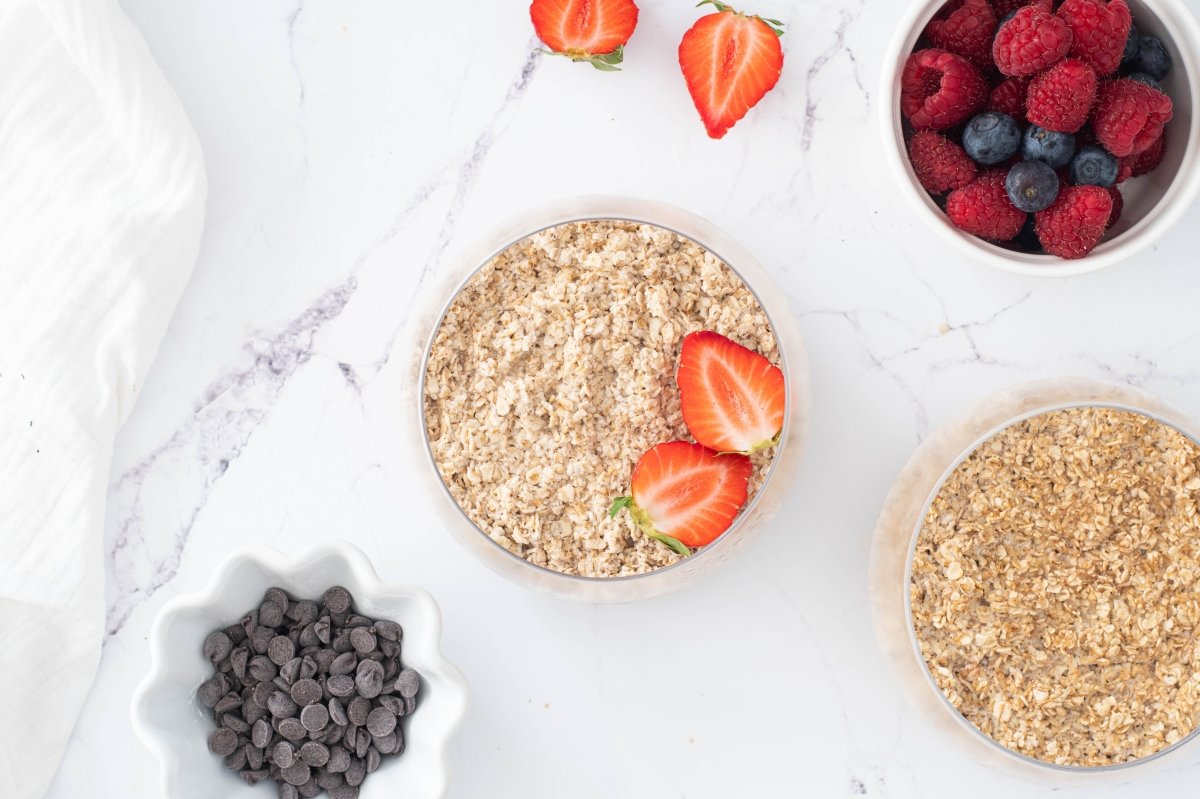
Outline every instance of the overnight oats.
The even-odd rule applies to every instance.
[[[913,551],[909,593],[913,631],[930,676],[947,700],[966,720],[1003,747],[1037,760],[1066,767],[1105,767],[1140,761],[1188,737],[1200,722],[1200,444],[1173,427],[1143,414],[1115,408],[1089,405],[1042,413],[1012,424],[982,443],[948,474],[926,512]]]
[[[512,244],[477,271],[452,300],[433,338],[424,372],[423,418],[433,461],[450,495],[472,523],[495,543],[531,563],[563,574],[602,578],[641,574],[673,564],[721,534],[761,485],[770,467],[783,415],[783,389],[775,335],[760,303],[733,270],[694,241],[661,227],[627,220],[588,220],[549,227]]]

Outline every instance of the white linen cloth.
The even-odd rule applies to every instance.
[[[0,714],[0,798],[25,799],[42,796],[51,780],[97,669],[104,628],[103,519],[114,436],[131,408],[197,257],[206,189],[200,146],[178,101],[137,31],[114,0],[1,0],[0,5]]]

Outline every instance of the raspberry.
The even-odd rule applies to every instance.
[[[1170,98],[1163,93],[1139,82],[1127,79],[1108,81],[1100,87],[1098,99],[1093,109],[1091,120],[1098,142],[1114,155],[1121,157],[1146,151],[1161,135],[1164,125],[1172,118],[1173,108]]]
[[[1035,76],[1030,82],[1026,100],[1028,121],[1045,129],[1058,132],[1073,133],[1079,130],[1086,122],[1097,93],[1097,78],[1093,68],[1080,59],[1066,59]]]
[[[1072,33],[1066,22],[1040,6],[1027,6],[1019,9],[1011,19],[999,27],[993,43],[993,59],[998,69],[1007,76],[1025,76],[1034,74],[1054,64],[1066,56],[1071,47]]]
[[[901,77],[901,111],[915,129],[944,130],[966,120],[982,107],[987,97],[987,85],[976,68],[963,58],[947,51],[934,48],[914,52],[907,60]]]
[[[1065,259],[1076,259],[1087,255],[1098,243],[1106,230],[1112,213],[1113,199],[1108,189],[1097,186],[1068,186],[1063,187],[1054,203],[1035,215],[1035,229],[1039,241],[1047,252]]]
[[[913,136],[909,146],[909,157],[920,184],[928,191],[937,194],[966,185],[976,177],[976,166],[961,146],[942,135],[931,131],[919,131]]]
[[[1131,161],[1130,166],[1132,177],[1139,177],[1152,171],[1160,165],[1165,151],[1165,139],[1166,135],[1164,130],[1163,134],[1141,153],[1130,157]]]
[[[1118,174],[1115,182],[1119,184],[1132,177],[1133,167],[1137,157],[1135,156],[1127,156],[1118,158]]]
[[[1116,185],[1108,187],[1107,191],[1112,199],[1112,209],[1106,225],[1106,230],[1111,228],[1116,224],[1120,217],[1123,209],[1123,197]]]
[[[925,32],[934,46],[961,56],[981,66],[991,67],[991,44],[997,21],[996,16],[987,0],[951,0],[927,24]]]
[[[951,222],[960,229],[977,236],[998,241],[1006,241],[1016,237],[1026,219],[1026,214],[1015,207],[1009,199],[1005,185],[1006,170],[994,170],[985,173],[964,187],[956,189],[947,196],[946,212]]]
[[[1072,43],[1069,55],[1082,60],[1092,66],[1101,77],[1108,76],[1116,71],[1122,60],[1131,24],[1131,15],[1125,0],[1065,0],[1056,12],[1058,17],[1066,22],[1072,33]]]
[[[1043,8],[1048,11],[1052,10],[1052,0],[993,0],[992,5],[997,18],[1000,19],[1024,6],[1035,5]]]
[[[1007,78],[992,89],[987,109],[1010,115],[1019,120],[1025,119],[1026,109],[1027,78]]]

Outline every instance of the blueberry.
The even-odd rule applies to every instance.
[[[962,144],[968,155],[976,162],[983,165],[992,165],[1005,161],[1017,153],[1020,147],[1021,131],[1017,121],[1010,116],[998,112],[990,111],[975,116],[968,122],[963,134]]]
[[[1059,189],[1059,179],[1054,169],[1044,162],[1036,160],[1028,160],[1016,164],[1009,170],[1005,183],[1009,198],[1018,209],[1031,213],[1040,211],[1049,206],[1057,197]]]
[[[1139,72],[1147,74],[1153,78],[1160,81],[1170,72],[1172,65],[1172,59],[1163,44],[1158,38],[1151,36],[1142,36],[1139,41],[1137,53],[1128,65],[1128,71],[1133,72]]]
[[[1130,62],[1137,55],[1140,38],[1136,26],[1131,23],[1122,58],[1122,66]]]
[[[1025,132],[1022,143],[1022,156],[1028,160],[1040,160],[1055,169],[1065,166],[1071,159],[1075,151],[1076,140],[1073,134],[1050,131],[1032,124]]]
[[[1131,80],[1140,82],[1157,90],[1162,91],[1162,88],[1160,83],[1148,74],[1140,72],[1135,72],[1126,76]]]
[[[1098,145],[1085,145],[1073,158],[1070,165],[1070,180],[1077,185],[1092,185],[1104,187],[1112,186],[1116,180],[1118,172],[1118,159]]]
[[[1044,251],[1042,246],[1036,234],[1035,217],[1031,215],[1027,219],[1021,230],[1015,238],[1012,243],[1020,250],[1033,253],[1040,253]]]

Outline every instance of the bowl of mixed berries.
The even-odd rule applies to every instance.
[[[931,0],[914,4],[893,43],[883,93],[890,101],[884,110],[885,147],[898,178],[936,228],[951,241],[994,266],[1019,273],[1058,276],[1092,271],[1123,259],[1157,239],[1189,207],[1200,184],[1200,125],[1195,112],[1199,99],[1200,24],[1182,0]]]

